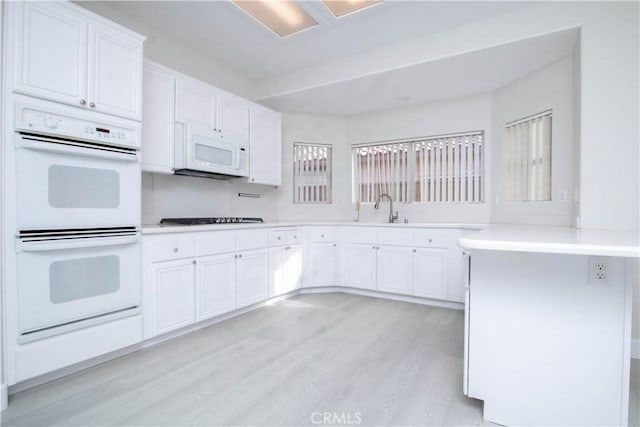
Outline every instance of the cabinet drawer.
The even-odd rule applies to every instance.
[[[195,257],[195,243],[193,237],[178,237],[151,241],[150,240],[149,245],[151,253],[151,260],[152,262],[186,258]]]
[[[361,228],[349,228],[345,230],[345,241],[349,243],[376,243],[376,231],[377,230],[363,227]]]
[[[267,230],[247,230],[237,232],[237,250],[246,250],[251,249],[264,248],[268,246],[269,238],[269,234]]]
[[[218,231],[205,234],[196,238],[196,250],[197,256],[212,255],[221,253],[232,252],[236,251],[236,232],[223,232],[225,231],[217,232]]]
[[[410,230],[402,230],[390,228],[386,229],[377,231],[377,243],[385,245],[390,245],[411,246],[413,243],[413,232]]]
[[[335,239],[334,228],[318,227],[310,227],[305,230],[305,240],[309,242],[333,242]]]
[[[446,248],[450,245],[448,243],[448,238],[449,230],[443,229],[424,229],[420,230],[415,230],[413,233],[413,245],[421,247],[435,247]]]
[[[302,242],[302,235],[299,229],[278,229],[272,230],[269,234],[269,246],[277,246],[294,244]]]

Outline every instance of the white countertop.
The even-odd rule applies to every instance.
[[[446,223],[396,223],[392,224],[388,223],[366,222],[326,221],[289,221],[285,222],[270,222],[262,223],[195,225],[142,225],[142,234],[155,234],[210,231],[231,230],[259,228],[293,227],[306,226],[352,226],[359,227],[363,226],[370,227],[411,228],[446,228],[461,229],[480,230],[488,225],[478,224]]]
[[[179,225],[143,225],[142,234],[149,235],[175,233],[286,227],[315,226],[383,227],[396,228],[446,228],[476,230],[459,240],[459,246],[470,249],[586,255],[628,257],[640,258],[640,238],[638,232],[622,230],[609,230],[577,229],[569,227],[522,225],[498,225],[458,223],[394,223],[327,221],[288,221],[284,222],[249,223],[245,224]]]
[[[480,231],[467,235],[459,240],[459,245],[464,248],[469,249],[566,254],[627,257],[640,258],[640,240],[638,231],[614,230],[578,229],[567,227],[509,225],[490,225]]]

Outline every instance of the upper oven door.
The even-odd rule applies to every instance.
[[[16,152],[17,200],[17,221],[19,230],[110,227],[115,226],[140,226],[141,178],[138,152],[109,148],[90,148],[67,141],[21,134],[17,134]]]
[[[187,149],[186,158],[187,168],[189,169],[221,173],[237,174],[240,168],[240,145],[232,141],[225,140],[223,136],[216,132],[203,126],[189,124],[187,134]]]

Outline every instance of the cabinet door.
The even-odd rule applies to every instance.
[[[345,285],[347,286],[368,289],[376,289],[376,249],[375,245],[359,244],[345,244]]]
[[[238,278],[237,282],[238,290],[238,307],[242,307],[268,299],[269,283],[269,254],[268,249],[258,249],[260,250],[244,251],[238,254]]]
[[[146,63],[144,67],[143,86],[143,105],[141,167],[143,171],[171,174],[173,166],[174,116],[175,78],[169,73]]]
[[[195,123],[200,124],[212,129],[216,127],[216,98],[211,88],[194,82],[181,79],[177,79],[176,84],[176,120],[185,123]]]
[[[225,95],[218,95],[218,115],[217,128],[225,134],[231,134],[247,141],[249,140],[249,103],[241,99]]]
[[[204,257],[197,260],[197,278],[196,299],[197,303],[196,317],[198,321],[231,311],[236,308],[236,254],[225,254],[214,256]]]
[[[302,245],[293,245],[291,246],[285,247],[286,253],[286,276],[287,292],[301,288],[302,280]]]
[[[249,182],[258,184],[281,185],[281,154],[282,146],[281,123],[281,115],[271,111],[259,108],[252,107],[250,113],[250,150]]]
[[[155,303],[153,308],[154,314],[154,335],[170,331],[193,323],[195,319],[194,270],[194,260],[186,260],[158,263],[153,265],[152,270],[153,295]]]
[[[302,275],[302,249],[300,245],[272,248],[269,250],[270,256],[270,272],[269,295],[271,297],[285,294],[294,290],[300,288]]]
[[[405,247],[381,246],[377,253],[377,289],[381,291],[403,294],[411,294],[412,270],[412,249]]]
[[[285,293],[286,279],[285,265],[286,257],[286,251],[284,247],[269,248],[269,296],[272,297]]]
[[[86,77],[87,57],[87,27],[86,18],[58,2],[6,2],[9,23],[12,30],[14,56],[14,90],[23,93],[77,106],[87,102],[87,81]]]
[[[336,243],[310,243],[308,247],[308,275],[305,286],[309,287],[322,286],[334,286],[336,283]]]
[[[101,24],[91,23],[89,29],[88,99],[89,107],[101,112],[138,120],[142,118],[141,106],[142,92],[142,68],[143,50],[141,41],[128,37],[109,27]]]
[[[413,294],[417,296],[436,298],[446,298],[446,265],[447,253],[446,249],[417,249],[413,254]]]

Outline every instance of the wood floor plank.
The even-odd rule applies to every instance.
[[[460,311],[368,297],[335,293],[297,296],[202,329],[38,387],[11,396],[9,408],[3,413],[2,426],[68,426],[105,425],[124,426],[157,425],[312,425],[326,413],[340,417],[341,422],[360,420],[365,425],[492,425],[482,420],[482,403],[462,395],[463,315]],[[631,390],[637,397],[637,385]]]

